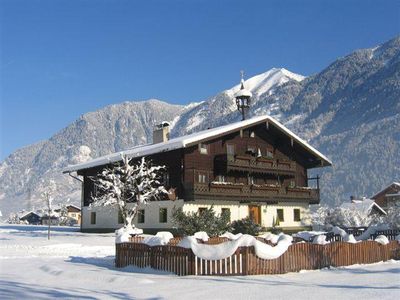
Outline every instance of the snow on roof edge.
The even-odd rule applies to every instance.
[[[371,195],[371,199],[372,199],[377,196],[381,193],[385,191],[387,189],[393,185],[399,186],[400,188],[400,183],[398,182],[393,182],[391,183],[383,188],[383,189],[376,193],[372,196]]]
[[[332,163],[328,158],[305,141],[299,137],[286,127],[270,116],[259,116],[250,119],[206,130],[175,138],[165,142],[161,143],[136,146],[130,149],[114,153],[91,160],[87,162],[69,166],[63,169],[63,173],[67,173],[120,161],[123,155],[126,155],[131,158],[137,157],[141,157],[161,152],[165,152],[183,148],[191,144],[220,135],[221,134],[230,132],[262,122],[269,121],[284,133],[291,137],[315,155],[328,163],[328,165],[332,165]]]
[[[332,165],[332,161],[316,149],[313,147],[307,142],[298,136],[282,124],[273,118],[268,116],[269,119],[274,122],[274,126],[275,125],[290,136],[292,136],[298,142],[304,146],[309,150],[314,153],[314,154],[327,162],[328,162],[328,164]]]
[[[375,207],[374,206],[384,214],[387,215],[386,211],[380,206],[372,199],[363,199],[365,200],[361,200],[358,202],[348,202],[342,203],[340,207],[346,208],[349,209],[355,209],[360,211],[366,203],[368,205],[367,209],[369,210],[367,211],[371,211],[372,207]]]

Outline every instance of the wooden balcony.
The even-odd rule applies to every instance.
[[[296,163],[292,161],[275,159],[263,157],[256,157],[249,155],[237,155],[233,156],[227,155],[221,158],[221,162],[226,163],[226,167],[227,171],[241,171],[254,173],[273,174],[283,175],[294,176],[296,169]]]
[[[319,190],[305,187],[297,187],[293,188],[268,185],[251,185],[227,183],[219,183],[213,182],[209,184],[202,184],[198,183],[186,185],[186,198],[189,200],[203,199],[204,200],[230,200],[244,202],[255,202],[276,203],[280,201],[306,201],[311,204],[319,204]]]

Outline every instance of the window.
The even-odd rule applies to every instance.
[[[167,223],[167,208],[160,208],[159,211],[159,222],[162,223]]]
[[[272,159],[274,155],[273,156],[273,151],[271,149],[267,149],[266,152],[266,156],[267,158],[271,158]]]
[[[231,156],[235,155],[235,146],[231,144],[227,144],[227,155],[231,155]]]
[[[123,224],[124,223],[124,219],[122,214],[119,210],[118,215],[118,222],[119,224]]]
[[[199,208],[198,209],[199,215],[201,215],[205,213],[207,209],[206,207],[201,207]]]
[[[91,212],[91,224],[96,224],[96,212]]]
[[[167,172],[163,172],[162,175],[162,183],[164,186],[168,186],[170,185],[169,182],[169,173]]]
[[[225,176],[223,175],[218,175],[217,179],[219,183],[220,182],[226,182]]]
[[[229,208],[222,208],[221,211],[221,215],[223,215],[227,214],[229,216],[228,220],[230,223],[231,219],[231,215],[230,210]]]
[[[206,175],[203,173],[199,173],[198,176],[198,182],[201,183],[206,183]]]
[[[293,181],[290,181],[289,186],[291,188],[295,188],[296,184],[295,186],[295,181],[291,180]]]
[[[252,176],[248,176],[248,185],[250,185],[254,184],[254,177]]]
[[[200,143],[199,146],[199,150],[201,154],[208,154],[208,146],[206,144]]]
[[[76,214],[75,213],[71,213],[71,217],[75,218],[76,216]]]
[[[277,217],[279,220],[279,222],[284,222],[284,210],[282,209],[277,209]]]
[[[252,146],[248,146],[247,149],[246,153],[251,154],[252,154],[252,155],[256,153],[256,147]]]
[[[94,197],[98,197],[99,196],[98,191],[99,193],[98,185],[95,183],[93,183],[93,192],[92,196]]]
[[[300,209],[294,209],[293,212],[294,217],[294,221],[299,222],[301,218],[300,215]]]
[[[145,223],[145,210],[141,209],[143,210],[138,210],[138,223]]]

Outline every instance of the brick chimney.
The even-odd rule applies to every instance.
[[[167,122],[165,121],[160,124],[156,125],[153,131],[153,144],[155,144],[165,142],[169,140],[170,128],[169,130],[170,124]]]

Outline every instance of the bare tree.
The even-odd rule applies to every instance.
[[[52,180],[50,180],[50,181],[42,193],[42,197],[45,202],[47,207],[48,227],[48,240],[50,240],[51,220],[51,216],[53,211],[52,208],[53,199],[53,195],[56,190],[56,186],[54,181]]]
[[[97,207],[116,206],[124,221],[124,228],[128,231],[133,230],[134,226],[132,222],[137,213],[139,204],[145,204],[149,201],[159,199],[160,195],[164,193],[168,193],[159,181],[160,172],[165,169],[163,166],[152,166],[144,157],[137,163],[132,163],[127,156],[122,156],[122,162],[106,168],[99,174],[95,177],[92,177],[97,190],[96,194],[92,196],[92,200],[91,207]]]

